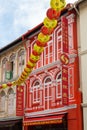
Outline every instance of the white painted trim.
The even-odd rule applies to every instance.
[[[59,108],[46,110],[37,112],[25,113],[25,117],[35,117],[39,116],[52,115],[52,113],[57,113],[63,111],[70,110],[68,109],[73,109],[77,108],[77,104],[73,104],[73,105],[66,106]],[[29,110],[27,108],[24,110]]]
[[[87,103],[83,103],[80,105],[84,108],[87,108]]]

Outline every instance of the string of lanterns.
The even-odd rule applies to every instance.
[[[66,3],[65,0],[50,0],[50,8],[48,9],[46,13],[46,17],[44,18],[43,23],[44,24],[41,29],[41,31],[38,35],[37,39],[34,45],[33,50],[31,54],[28,62],[21,75],[17,80],[6,84],[2,84],[0,87],[1,88],[6,88],[7,86],[9,87],[22,84],[27,78],[32,71],[36,64],[40,58],[41,55],[44,50],[44,47],[47,46],[47,43],[50,39],[51,35],[53,32],[53,31],[57,25],[58,21],[57,20],[59,17],[61,13],[61,10],[65,8]]]

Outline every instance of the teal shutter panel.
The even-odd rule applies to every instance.
[[[5,77],[8,81],[9,80],[13,78],[13,72],[11,71],[6,71],[5,73]]]

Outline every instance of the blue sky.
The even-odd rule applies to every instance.
[[[45,19],[47,9],[50,7],[50,0],[36,0],[38,1],[34,0],[0,0],[0,48],[4,47],[5,46],[13,41],[19,37],[23,34],[27,32],[27,31],[31,29],[42,22],[43,22],[44,17]],[[67,3],[73,3],[77,0],[66,0]]]

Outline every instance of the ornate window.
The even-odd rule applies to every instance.
[[[8,115],[14,114],[15,107],[14,109],[15,106],[14,105],[14,92],[12,88],[11,87],[8,91]]]
[[[5,107],[6,95],[4,91],[2,90],[0,94],[0,112],[3,112],[1,113],[5,112]]]
[[[16,54],[13,54],[11,55],[9,60],[10,60],[11,67],[11,71],[13,75],[14,78],[16,74],[15,75],[16,70],[15,72],[16,67],[15,66],[15,62]]]
[[[4,58],[2,61],[2,80],[4,83],[6,76],[6,68],[7,58]]]
[[[40,101],[40,91],[39,93],[40,89],[40,82],[38,80],[34,82],[32,87],[33,97],[33,103]]]
[[[44,65],[46,65],[53,62],[54,61],[53,56],[54,52],[53,54],[54,50],[53,52],[53,45],[52,41],[53,40],[49,41],[48,45],[45,47],[44,52]]]
[[[15,68],[16,70],[15,63],[15,56],[17,55],[13,54],[12,54],[9,59],[9,61],[7,61],[6,68],[6,79],[9,80],[13,78],[13,75],[15,75]]]
[[[51,88],[52,84],[51,86],[52,82],[51,78],[52,77],[48,76],[44,79],[44,97],[45,107],[44,105],[45,109],[49,109],[51,104],[50,105],[50,101],[52,100],[52,93]]]
[[[57,61],[59,59],[61,54],[62,48],[62,34],[61,33],[62,29],[60,25],[59,25],[57,29],[58,29],[57,32],[56,36],[57,35],[55,38],[57,38],[57,42],[55,46],[56,46],[57,52],[56,51],[57,55]]]
[[[21,74],[24,68],[25,62],[25,51],[23,49],[19,51],[18,54],[18,75],[22,75]]]
[[[61,72],[59,72],[56,77],[56,83],[57,81],[56,88],[56,98],[60,98],[62,95],[62,87],[61,76]]]
[[[73,41],[73,24],[69,24],[68,27],[68,33],[69,37],[68,35],[69,39],[68,37],[69,43],[69,50],[70,50],[74,48]]]

